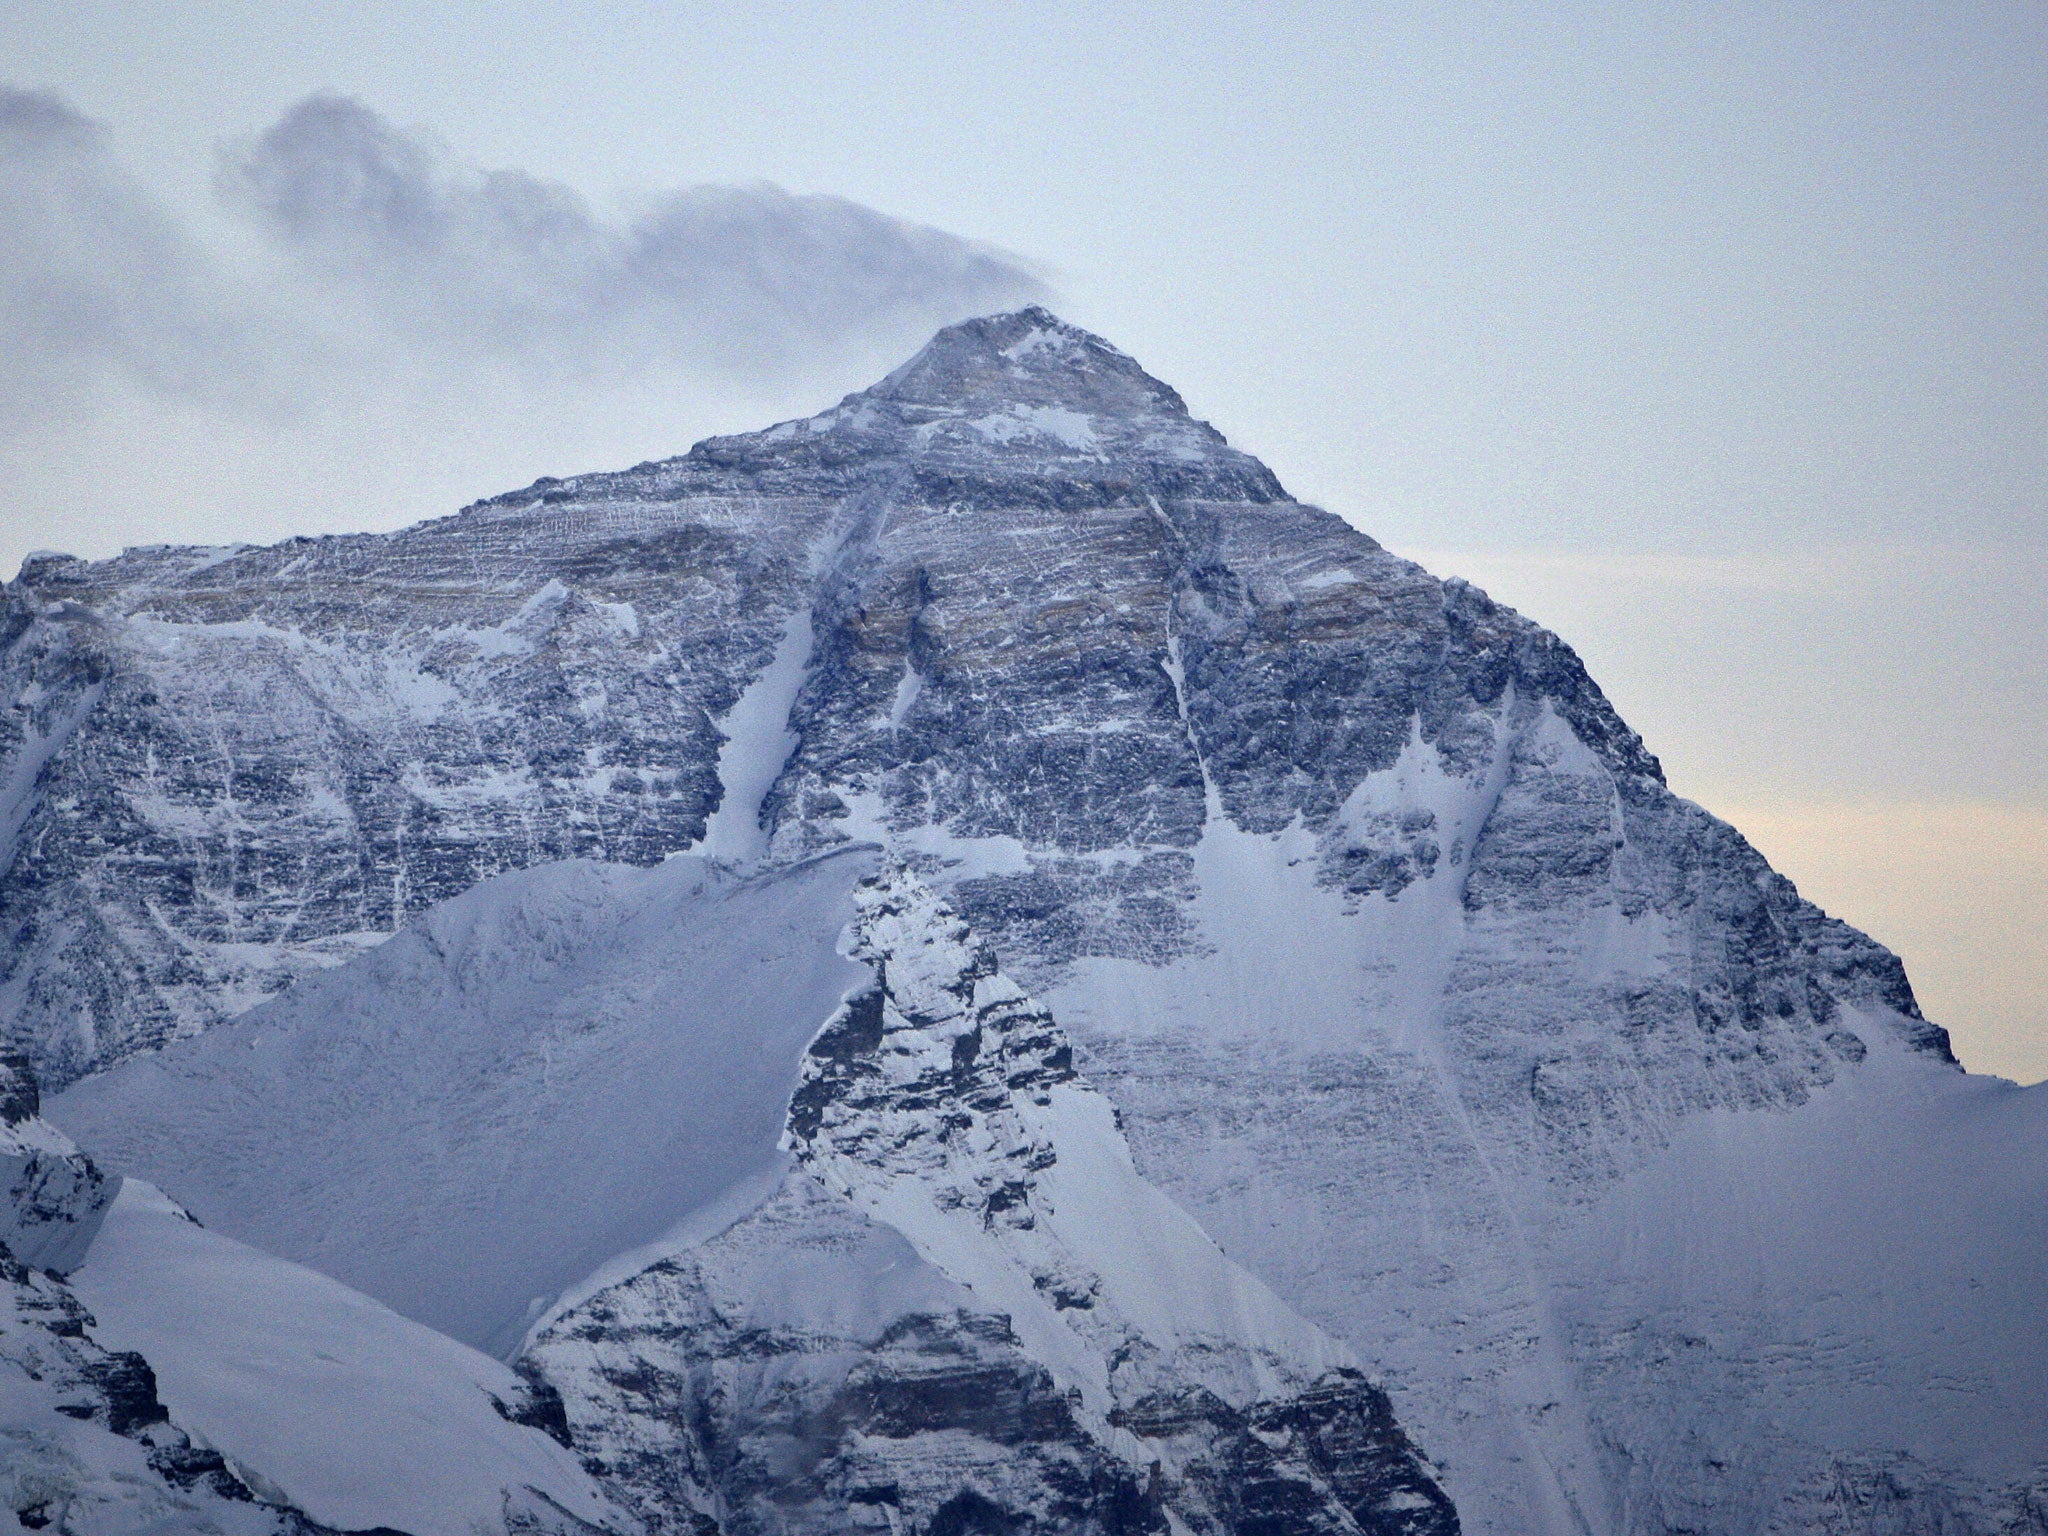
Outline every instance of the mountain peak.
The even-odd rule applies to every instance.
[[[1090,408],[1089,414],[1187,416],[1185,404],[1172,388],[1146,373],[1134,359],[1102,338],[1062,320],[1039,305],[1022,310],[967,320],[944,328],[911,359],[857,398],[884,399],[940,410],[1011,404],[1060,404]]]
[[[842,471],[856,461],[914,463],[981,478],[990,474],[1143,484],[1157,494],[1203,495],[1267,503],[1286,496],[1266,466],[1236,450],[1208,423],[1191,417],[1179,394],[1106,340],[1036,307],[968,320],[943,328],[918,353],[875,385],[810,418],[781,423],[762,432],[706,440],[688,455],[697,464],[754,473]]]

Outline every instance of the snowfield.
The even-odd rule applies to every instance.
[[[503,876],[456,898],[377,950],[217,1029],[87,1080],[50,1102],[49,1115],[110,1164],[167,1186],[210,1228],[337,1277],[423,1324],[504,1357],[563,1292],[621,1254],[656,1243],[737,1187],[779,1172],[783,1116],[801,1048],[863,972],[834,949],[852,910],[849,890],[873,859],[855,851],[747,881],[689,856],[643,870],[574,862]]]

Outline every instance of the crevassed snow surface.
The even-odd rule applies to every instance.
[[[853,883],[871,867],[869,855],[853,850],[749,881],[690,857],[645,870],[572,861],[497,878],[435,909],[389,943],[218,1030],[75,1085],[45,1110],[111,1166],[154,1179],[212,1227],[343,1280],[418,1320],[493,1353],[507,1354],[558,1295],[621,1253],[653,1244],[750,1178],[766,1190],[801,1047],[865,971],[835,952]]]
[[[418,1536],[467,1536],[504,1526],[507,1497],[532,1488],[582,1520],[604,1522],[609,1507],[572,1453],[533,1428],[509,1422],[492,1403],[516,1399],[522,1385],[508,1368],[308,1269],[270,1257],[196,1224],[151,1185],[126,1179],[72,1285],[96,1318],[95,1336],[104,1347],[142,1352],[156,1373],[159,1393],[177,1425],[218,1451],[251,1486],[337,1529],[393,1528]]]

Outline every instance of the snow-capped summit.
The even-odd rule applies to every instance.
[[[715,439],[693,451],[714,463],[733,464],[765,455],[798,453],[817,436],[861,441],[867,450],[900,453],[920,463],[1043,462],[1049,472],[1073,474],[1088,465],[1117,464],[1122,474],[1149,462],[1242,477],[1244,489],[1278,500],[1284,493],[1263,466],[1229,448],[1220,432],[1190,417],[1179,395],[1109,343],[1036,307],[1014,313],[972,320],[944,329],[917,355],[874,387],[851,396],[828,413],[747,437]]]
[[[1033,497],[1095,503],[1117,495],[1200,496],[1256,502],[1285,500],[1285,491],[1264,464],[1230,447],[1220,432],[1189,415],[1181,396],[1107,341],[1034,307],[949,326],[887,378],[820,413],[751,433],[707,439],[682,456],[623,473],[544,481],[471,508],[471,516],[496,518],[538,505],[571,507],[646,495],[687,496],[737,472],[773,491],[837,490],[909,475],[924,477],[934,495],[952,480],[957,500],[992,478],[1040,482]]]

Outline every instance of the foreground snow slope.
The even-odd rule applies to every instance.
[[[0,1054],[0,1171],[12,1171],[0,1201],[0,1530],[53,1529],[62,1536],[181,1531],[227,1536],[299,1536],[324,1530],[401,1529],[418,1536],[589,1536],[632,1527],[545,1425],[564,1438],[559,1406],[503,1365],[325,1277],[204,1229],[147,1183],[107,1176],[37,1111],[37,1086],[20,1057]]]
[[[173,1422],[220,1453],[251,1490],[337,1530],[398,1529],[419,1536],[468,1536],[524,1518],[559,1527],[606,1523],[612,1511],[572,1453],[537,1430],[507,1419],[527,1387],[504,1366],[310,1270],[272,1258],[199,1226],[150,1185],[126,1179],[71,1286],[98,1320],[94,1336],[106,1347],[138,1353],[149,1362]]]
[[[217,1454],[197,1445],[168,1420],[146,1361],[105,1348],[91,1337],[92,1316],[61,1278],[30,1269],[0,1249],[0,1531],[9,1536],[35,1529],[82,1533],[180,1531],[219,1536],[282,1536],[289,1526],[286,1511],[257,1501]]]
[[[82,1083],[52,1100],[47,1113],[110,1163],[162,1183],[212,1228],[325,1272],[452,1336],[505,1355],[562,1291],[750,1181],[773,1183],[785,1106],[803,1044],[864,972],[835,952],[853,884],[872,862],[857,851],[749,882],[691,857],[640,870],[575,861],[497,878],[443,905],[383,947],[221,1028]]]

